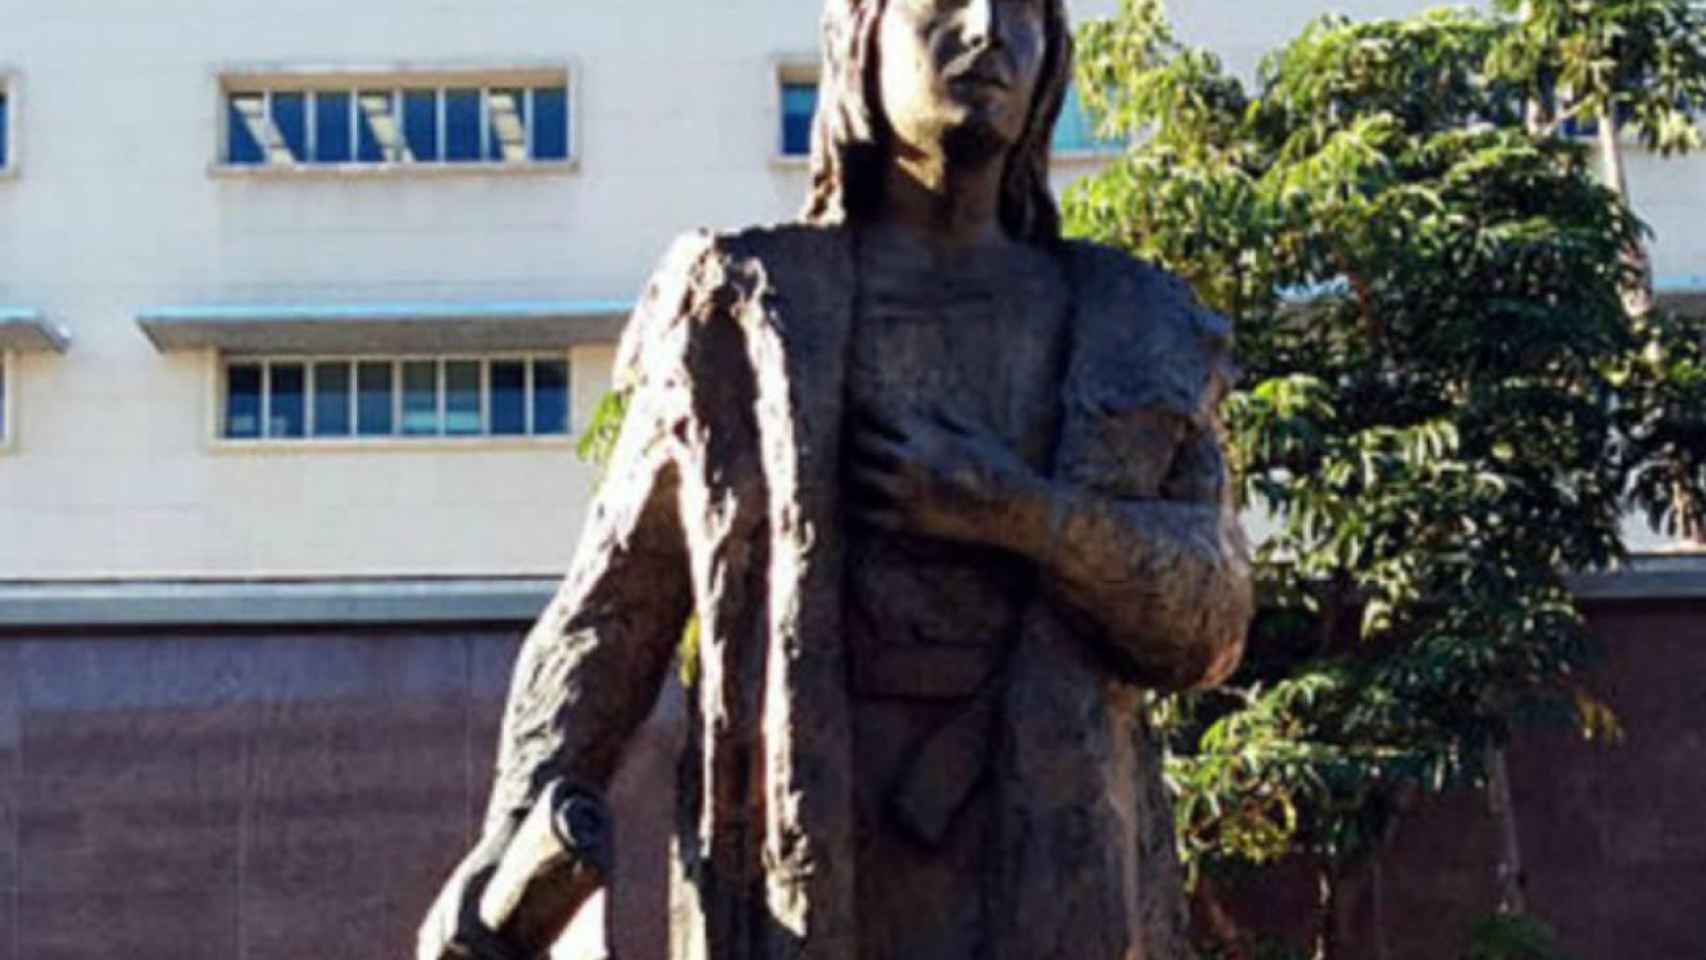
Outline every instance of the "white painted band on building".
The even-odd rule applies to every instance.
[[[528,623],[537,618],[561,582],[557,577],[497,578],[397,578],[352,580],[154,581],[89,581],[67,582],[0,581],[0,629],[34,629],[112,627],[309,626],[506,622]]]
[[[445,577],[307,580],[59,581],[0,581],[0,630],[109,627],[317,626],[502,622],[527,623],[536,619],[558,588],[561,579],[550,575],[516,577]],[[1642,555],[1620,572],[1574,577],[1570,581],[1579,598],[1589,602],[1706,600],[1706,554]]]
[[[0,307],[0,350],[50,352],[64,353],[70,345],[71,335],[67,328],[47,322],[39,311],[24,308]]]
[[[1706,546],[1698,552],[1682,552],[1671,554],[1644,554],[1633,557],[1624,569],[1614,572],[1571,577],[1568,582],[1578,598],[1585,601],[1653,601],[1706,599]]]
[[[552,350],[617,340],[633,303],[618,301],[519,301],[490,303],[229,305],[145,308],[137,315],[138,326],[160,352],[216,350],[231,354],[276,353],[329,354],[441,353]]]

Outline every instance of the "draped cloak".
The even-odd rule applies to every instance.
[[[615,385],[629,397],[627,417],[568,578],[522,648],[507,711],[487,836],[494,835],[552,776],[605,785],[629,735],[649,711],[679,648],[690,680],[690,730],[677,775],[678,815],[671,867],[670,956],[676,960],[856,960],[859,956],[851,709],[843,598],[842,432],[848,357],[859,297],[853,233],[846,228],[794,225],[682,237],[652,277],[618,349]],[[1105,247],[1066,242],[1059,251],[1074,297],[1056,476],[1115,500],[1177,499],[1220,507],[1217,526],[1177,547],[1192,576],[1130,584],[1132,602],[1175,611],[1138,658],[1122,662],[1097,649],[1095,625],[1042,592],[1025,613],[989,735],[954,744],[946,756],[989,755],[965,775],[995,777],[1000,837],[990,859],[1003,891],[990,955],[1010,959],[1169,960],[1182,954],[1177,867],[1156,753],[1141,720],[1142,684],[1177,688],[1223,677],[1237,661],[1250,612],[1246,549],[1228,498],[1212,415],[1229,382],[1228,327],[1167,273]]]

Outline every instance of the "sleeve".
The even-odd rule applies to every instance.
[[[1110,301],[1145,305],[1149,320],[1111,319],[1090,329],[1091,344],[1080,344],[1062,451],[1062,485],[1053,496],[1043,580],[1046,592],[1102,639],[1105,650],[1136,679],[1158,689],[1181,689],[1218,683],[1238,666],[1254,604],[1248,547],[1239,519],[1214,413],[1234,378],[1228,321],[1197,305],[1181,282],[1160,270],[1119,268],[1105,273],[1137,278]]]
[[[1224,461],[1212,430],[1203,430],[1185,440],[1159,499],[1138,500],[1107,496],[1080,489],[1066,492],[1057,507],[1045,586],[1056,599],[1093,625],[1112,657],[1142,683],[1160,689],[1183,689],[1220,682],[1238,666],[1253,606],[1248,549],[1226,482]]]
[[[604,479],[593,502],[569,575],[524,642],[517,660],[503,723],[495,781],[487,819],[488,832],[502,832],[528,809],[540,789],[557,776],[600,790],[608,785],[629,739],[654,706],[693,604],[688,552],[679,506],[678,428],[689,412],[680,366],[691,315],[703,294],[696,280],[712,252],[707,238],[693,235],[677,243],[653,277],[623,337],[614,381],[628,396],[627,412]]]

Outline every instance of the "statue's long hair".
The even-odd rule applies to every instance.
[[[886,0],[827,0],[823,20],[823,62],[818,109],[812,135],[811,189],[802,218],[811,223],[837,224],[855,221],[873,212],[880,202],[891,131],[882,111],[877,74],[877,32]],[[1002,224],[1015,239],[1038,244],[1054,244],[1060,237],[1059,213],[1048,180],[1053,132],[1063,105],[1072,73],[1072,40],[1063,0],[1048,0],[1045,15],[1046,53],[1024,132],[1012,150],[1002,184],[999,214]]]

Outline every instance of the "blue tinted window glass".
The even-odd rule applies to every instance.
[[[1077,152],[1114,149],[1123,146],[1123,140],[1098,136],[1095,122],[1082,100],[1076,87],[1069,87],[1060,117],[1054,132],[1052,146],[1055,151]]]
[[[490,366],[491,390],[491,434],[501,436],[523,435],[527,432],[526,389],[526,364],[522,361],[495,361]]]
[[[568,126],[569,122],[567,89],[563,87],[538,88],[533,91],[533,159],[543,161],[565,161],[569,155]]]
[[[356,160],[365,163],[376,163],[396,160],[399,151],[399,133],[395,119],[392,95],[388,92],[363,91],[358,98],[357,142]]]
[[[274,92],[271,97],[271,116],[274,124],[293,158],[300,163],[307,158],[307,96],[300,92]]]
[[[481,407],[481,364],[477,361],[448,361],[445,365],[445,432],[450,435],[465,436],[482,434]]]
[[[480,90],[456,89],[446,91],[445,155],[447,160],[454,162],[478,161],[481,157]]]
[[[439,431],[437,387],[438,364],[434,361],[414,361],[403,363],[403,405],[402,434],[414,436],[437,435]]]
[[[341,92],[320,92],[315,94],[315,140],[314,161],[322,163],[344,163],[352,160],[351,123],[352,94]]]
[[[1064,104],[1054,132],[1053,141],[1053,149],[1066,151],[1090,149],[1091,143],[1091,133],[1089,121],[1077,91],[1074,87],[1068,89]]]
[[[488,144],[487,159],[494,161],[521,162],[527,160],[527,99],[525,90],[515,89],[492,90],[488,103]]]
[[[264,112],[263,99],[260,95],[235,95],[228,98],[227,122],[228,130],[227,162],[234,165],[254,165],[263,164],[267,158],[251,124],[260,118]]]
[[[394,433],[394,404],[393,365],[388,362],[363,362],[358,365],[357,426],[360,436],[388,436]]]
[[[534,396],[533,400],[534,420],[534,433],[540,435],[559,435],[569,433],[569,423],[568,366],[566,361],[555,360],[547,361],[542,360],[534,362]]]
[[[351,369],[348,363],[317,363],[314,368],[314,435],[318,437],[342,437],[351,435]]]
[[[224,437],[236,439],[252,439],[261,436],[261,410],[262,368],[258,365],[230,365],[227,370]]]
[[[789,156],[809,155],[811,131],[817,105],[818,89],[817,84],[803,83],[785,83],[782,88],[782,154]]]
[[[415,161],[420,162],[430,162],[439,160],[437,109],[438,98],[436,91],[426,90],[422,91],[406,91],[403,96],[404,140]]]
[[[303,364],[270,364],[269,369],[269,415],[267,436],[275,438],[299,438],[306,435],[306,372]]]
[[[0,168],[4,168],[10,163],[9,142],[9,123],[8,98],[4,93],[0,93]]]

